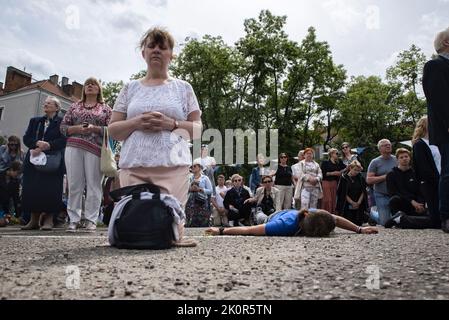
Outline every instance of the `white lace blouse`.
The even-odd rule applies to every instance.
[[[113,111],[127,114],[127,119],[131,119],[147,112],[159,112],[178,121],[186,121],[190,113],[200,110],[196,96],[191,85],[184,81],[176,79],[170,78],[167,84],[156,86],[145,86],[138,80],[132,81],[124,86],[117,99]],[[183,138],[176,134],[166,131],[154,133],[150,133],[139,131],[134,131],[124,142],[122,146],[120,160],[120,168],[125,169],[143,167],[161,167],[190,166],[192,163],[192,157],[188,144]]]

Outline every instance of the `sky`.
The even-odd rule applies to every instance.
[[[146,68],[137,48],[140,36],[152,26],[163,26],[173,34],[178,43],[177,52],[187,36],[199,38],[205,35],[222,36],[226,43],[232,45],[245,35],[243,25],[245,19],[257,17],[261,10],[268,9],[274,14],[287,16],[286,31],[292,40],[301,42],[311,25],[317,29],[318,40],[329,42],[336,63],[344,65],[350,76],[371,75],[385,76],[385,70],[395,62],[397,54],[416,43],[429,58],[434,53],[433,42],[436,33],[449,27],[449,0],[220,0],[81,0],[77,1],[63,0],[0,0],[0,82],[4,82],[7,67],[11,66],[32,73],[34,80],[47,79],[50,75],[57,74],[81,83],[92,75],[104,81],[128,81],[131,75]]]

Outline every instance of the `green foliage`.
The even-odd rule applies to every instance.
[[[296,156],[299,149],[320,144],[326,148],[348,140],[353,146],[373,147],[370,152],[376,153],[375,143],[383,137],[395,141],[409,140],[416,121],[425,113],[425,101],[418,90],[422,77],[422,71],[426,58],[421,49],[414,45],[399,54],[396,63],[387,70],[387,82],[378,77],[353,77],[348,84],[345,67],[335,63],[328,43],[317,38],[316,30],[311,26],[304,39],[298,43],[291,40],[285,30],[287,17],[273,15],[269,10],[263,10],[258,17],[244,20],[245,35],[233,45],[226,44],[220,36],[207,35],[200,39],[187,38],[181,52],[171,65],[170,71],[173,76],[188,81],[193,87],[203,113],[202,117],[204,128],[218,129],[223,135],[225,129],[279,129],[280,151]],[[105,97],[112,106],[123,84],[119,82],[105,84]],[[146,69],[131,76],[132,81],[146,76]]]
[[[118,96],[124,85],[124,81],[117,81],[119,82],[114,82],[102,83],[103,89],[103,95],[106,102],[111,108],[113,108],[115,104],[115,102]]]
[[[356,146],[369,146],[374,145],[380,140],[384,138],[388,138],[394,141],[397,134],[393,128],[399,116],[398,110],[392,104],[394,89],[390,85],[383,83],[379,77],[372,76],[368,78],[361,76],[352,79],[347,90],[347,94],[340,106],[341,117],[346,125],[342,129],[342,136],[351,143]]]

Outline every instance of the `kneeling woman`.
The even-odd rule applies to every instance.
[[[346,219],[329,213],[323,210],[309,209],[311,210],[285,210],[271,216],[267,223],[261,225],[248,227],[220,228],[210,228],[206,230],[206,234],[211,235],[235,235],[258,236],[275,236],[284,237],[295,236],[318,237],[326,237],[337,227],[360,234],[378,234],[378,229],[374,227],[359,227]]]

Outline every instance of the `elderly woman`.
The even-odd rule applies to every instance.
[[[109,123],[112,111],[108,105],[104,102],[101,83],[94,78],[90,78],[85,81],[82,93],[82,100],[73,104],[65,115],[61,128],[61,132],[67,137],[67,146],[65,156],[69,193],[67,210],[69,215],[70,221],[67,232],[76,232],[80,225],[82,214],[82,205],[84,192],[86,189],[86,195],[84,212],[84,216],[86,220],[85,229],[88,232],[95,232],[102,199],[102,183],[103,175],[100,169],[100,160],[104,129]]]
[[[338,214],[344,217],[357,225],[361,226],[368,219],[368,215],[364,213],[368,211],[368,197],[365,179],[361,176],[362,166],[356,159],[348,166],[348,172],[344,173],[341,177],[337,192],[337,204],[336,209]]]
[[[211,212],[209,204],[209,197],[212,195],[213,189],[210,179],[203,172],[204,168],[201,161],[194,161],[192,168],[192,175],[190,182],[189,196],[186,207],[186,227],[209,227],[210,225]]]
[[[345,171],[346,167],[343,163],[338,157],[338,150],[333,148],[328,150],[328,155],[329,159],[327,161],[323,161],[321,165],[321,169],[323,174],[323,179],[322,186],[323,190],[322,209],[327,211],[335,215],[336,203],[337,186],[343,171]]]
[[[23,139],[25,145],[29,148],[24,165],[23,179],[22,202],[24,212],[31,212],[31,218],[28,224],[21,229],[24,230],[32,230],[39,229],[40,214],[45,213],[41,230],[51,230],[53,226],[53,216],[59,213],[63,208],[62,196],[63,190],[63,179],[65,171],[63,156],[66,145],[66,137],[61,134],[60,129],[62,119],[59,115],[59,111],[61,107],[60,101],[54,97],[48,97],[45,101],[44,108],[45,116],[31,119]],[[30,161],[31,158],[38,157],[42,154],[49,155],[60,154],[61,160],[58,168],[52,172],[43,172],[38,170]]]
[[[314,156],[315,154],[313,149],[307,148],[304,152],[305,159],[300,162],[299,174],[299,178],[298,182],[296,186],[294,198],[299,200],[301,204],[301,209],[317,208],[318,204],[318,200],[322,198],[322,189],[321,182],[323,178],[322,172],[319,164],[314,161]]]
[[[187,140],[195,140],[200,138],[202,129],[201,114],[196,96],[191,85],[187,82],[170,77],[168,72],[170,63],[173,59],[174,39],[167,31],[154,27],[143,35],[140,45],[143,58],[147,65],[147,75],[143,78],[126,84],[116,101],[109,130],[112,137],[116,140],[123,141],[120,163],[120,179],[122,187],[144,183],[151,183],[159,186],[163,192],[171,195],[178,200],[181,206],[185,209],[189,188],[189,168],[192,163],[191,153]],[[179,241],[182,237],[184,225],[179,224]]]
[[[421,186],[421,191],[428,206],[429,213],[434,227],[440,227],[441,223],[439,207],[439,184],[441,169],[441,155],[437,146],[431,145],[429,141],[428,122],[428,117],[423,117],[418,122],[415,129],[412,141],[413,147],[413,168],[417,178]]]

